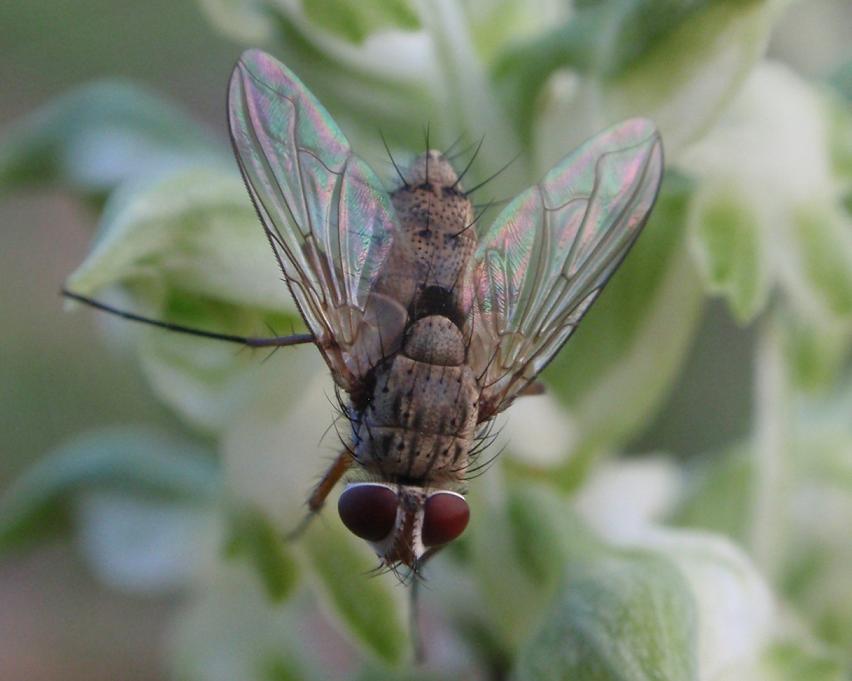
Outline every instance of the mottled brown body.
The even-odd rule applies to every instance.
[[[391,195],[402,226],[386,269],[383,292],[407,309],[408,321],[400,350],[373,369],[372,393],[356,416],[354,448],[358,462],[370,472],[384,480],[423,485],[462,481],[478,423],[478,383],[466,360],[466,340],[461,330],[466,313],[460,301],[469,262],[476,245],[472,206],[461,190],[454,170],[439,152],[431,151],[416,160],[407,174],[407,184]]]
[[[262,52],[251,49],[242,55],[232,74],[228,96],[230,134],[240,171],[287,285],[310,333],[261,339],[202,330],[140,316],[65,290],[70,298],[129,319],[166,329],[258,348],[315,343],[341,392],[350,398],[343,410],[353,426],[349,438],[308,499],[309,516],[289,537],[296,537],[321,508],[337,483],[350,471],[354,473],[337,501],[340,520],[355,535],[368,542],[390,570],[402,564],[418,576],[426,560],[463,534],[471,514],[460,487],[471,471],[470,459],[489,442],[477,428],[510,406],[516,398],[536,392],[535,379],[566,342],[636,240],[655,202],[664,170],[660,135],[648,119],[630,119],[597,134],[549,170],[541,180],[514,198],[477,239],[472,208],[449,161],[438,151],[429,150],[404,171],[395,166],[403,186],[388,196],[373,170],[354,151],[327,111],[288,68]],[[477,147],[464,171],[473,166]]]
[[[427,312],[433,292],[440,291],[448,292],[455,308],[442,310],[453,316],[459,326],[462,320],[461,292],[469,261],[476,247],[476,233],[472,226],[474,218],[472,205],[462,192],[455,171],[439,152],[433,150],[418,157],[406,174],[408,183],[391,194],[391,198],[401,224],[401,233],[397,234],[379,280],[372,290],[394,299],[407,309],[411,323]]]
[[[459,330],[449,318],[432,314],[421,319],[412,326],[403,350],[386,365],[377,370],[373,397],[360,419],[355,450],[359,463],[383,479],[414,484],[457,481],[463,477],[477,422],[478,385],[472,371],[464,362],[464,342]]]

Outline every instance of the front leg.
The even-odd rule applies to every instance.
[[[308,512],[299,524],[291,531],[284,536],[285,541],[292,541],[300,537],[308,527],[310,523],[323,507],[326,499],[334,487],[354,462],[354,458],[349,450],[345,448],[334,460],[315,487],[307,500]]]

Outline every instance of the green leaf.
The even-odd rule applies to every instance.
[[[555,25],[563,23],[567,14],[575,10],[582,4],[589,4],[589,0],[571,3],[572,7],[560,0],[540,0],[532,3],[527,0],[469,0],[460,4],[465,14],[468,30],[477,54],[484,63],[489,63],[510,44],[541,34]]]
[[[579,452],[589,454],[601,447],[622,442],[644,425],[665,396],[673,381],[697,325],[702,302],[700,283],[687,257],[684,238],[685,215],[692,186],[680,175],[667,174],[658,203],[641,237],[569,342],[544,373],[545,380],[572,413],[578,427]],[[582,456],[568,462],[564,482],[576,485],[589,461]]]
[[[110,588],[141,596],[169,594],[197,583],[199,576],[206,574],[216,559],[221,541],[220,517],[214,504],[152,498],[125,489],[99,489],[84,491],[74,496],[74,523],[76,544],[91,572],[101,583]]]
[[[827,322],[816,315],[807,315],[798,310],[782,316],[782,330],[785,356],[790,367],[791,379],[799,389],[812,391],[831,386],[836,383],[841,376],[843,363],[850,350],[850,331],[847,325]]]
[[[305,623],[316,618],[315,607],[299,599],[292,599],[283,606],[272,602],[259,586],[256,576],[245,570],[237,570],[232,563],[228,569],[215,571],[207,588],[194,590],[190,601],[180,609],[168,632],[169,678],[191,681],[281,681],[292,678],[301,681],[328,679],[331,672],[328,660],[321,657],[325,651],[317,651],[316,634],[305,629]]]
[[[105,209],[98,232],[88,256],[67,281],[67,286],[78,293],[90,295],[105,287],[127,282],[155,283],[160,289],[171,288],[233,304],[283,312],[293,311],[294,307],[244,186],[237,172],[219,165],[202,165],[157,174],[124,188],[112,196]]]
[[[361,43],[370,35],[380,30],[395,29],[414,31],[420,27],[417,15],[407,0],[365,0],[355,3],[344,0],[313,0],[302,5],[308,19],[318,26],[354,43]]]
[[[845,185],[847,190],[852,190],[852,111],[849,106],[852,101],[852,62],[848,69],[848,90],[841,93],[846,98],[836,95],[827,95],[825,106],[828,127],[828,141],[834,173],[841,178]]]
[[[313,22],[307,20],[300,7],[268,0],[198,0],[214,26],[225,35],[244,44],[263,44],[297,74],[332,113],[361,154],[365,152],[363,142],[370,141],[377,152],[382,148],[377,129],[382,131],[393,147],[403,141],[406,146],[420,150],[423,142],[422,126],[411,121],[439,120],[444,103],[435,101],[432,91],[434,84],[431,69],[424,68],[423,35],[415,32],[383,31],[360,44],[337,38],[327,30],[319,30]],[[362,3],[334,2],[357,14]],[[443,130],[446,145],[452,140],[453,130]],[[388,7],[402,6],[402,0],[395,0]],[[325,16],[328,11],[326,3],[319,3]],[[380,3],[371,0],[367,5],[378,8]],[[313,2],[301,4],[309,12]]]
[[[470,559],[464,570],[470,571],[482,595],[482,603],[457,616],[469,628],[472,609],[482,618],[481,627],[497,640],[490,643],[504,652],[515,650],[527,636],[530,629],[540,619],[542,611],[551,601],[566,561],[586,558],[602,548],[566,500],[546,484],[511,480],[504,482],[507,487],[505,503],[497,503],[473,490],[469,498],[471,505],[471,523],[463,538],[469,548]]]
[[[333,420],[328,398],[333,392],[333,383],[318,352],[311,346],[296,350],[291,361],[283,361],[285,356],[280,352],[275,361],[266,362],[262,368],[263,376],[254,387],[257,395],[225,431],[220,443],[224,479],[229,498],[237,504],[261,509],[268,519],[274,519],[281,534],[291,533],[305,517],[307,496],[330,463],[327,453],[339,444],[331,437],[324,441]]]
[[[751,660],[759,655],[775,632],[774,626],[778,616],[775,600],[765,580],[746,553],[726,538],[701,531],[673,530],[661,527],[649,527],[636,543],[639,547],[653,551],[671,561],[688,584],[695,604],[696,621],[697,665],[701,678],[715,679],[720,672],[744,660]]]
[[[504,102],[525,140],[531,140],[540,97],[551,77],[560,70],[574,72],[582,84],[570,96],[574,132],[564,132],[568,148],[596,129],[628,116],[645,115],[657,121],[669,149],[677,149],[710,126],[764,50],[771,25],[773,2],[721,0],[696,0],[686,3],[674,3],[667,0],[613,0],[583,5],[567,22],[510,49],[495,65],[493,73]]]
[[[748,244],[736,254],[749,254],[756,240],[761,256],[727,263],[719,274],[729,273],[726,293],[741,311],[754,312],[766,298],[760,270],[764,262],[771,270],[768,277],[785,291],[783,302],[795,306],[802,317],[848,316],[852,302],[849,273],[852,238],[848,219],[839,208],[843,186],[834,175],[837,160],[832,158],[830,107],[826,106],[824,94],[785,66],[766,61],[756,69],[717,127],[682,155],[680,164],[705,186],[703,204],[714,205],[725,193],[731,196],[715,222],[725,232],[741,224],[740,234],[751,221],[758,223],[759,237],[737,240]],[[712,256],[712,241],[704,238],[703,258],[706,271],[721,258]],[[700,218],[702,202],[697,202],[696,212]],[[717,287],[723,283],[708,277]]]
[[[583,8],[571,16],[568,22],[552,28],[519,43],[509,43],[506,51],[495,60],[491,70],[491,76],[502,103],[523,142],[531,144],[535,129],[535,118],[540,105],[540,97],[549,79],[561,68],[579,73],[589,73],[593,70],[595,46],[599,42],[610,13],[608,2],[601,5]],[[559,145],[563,153],[581,140],[573,139],[573,144]],[[583,130],[588,135],[592,130]]]
[[[272,39],[276,30],[274,13],[267,0],[198,0],[201,10],[205,13],[208,20],[212,25],[236,42],[246,45],[265,45]]]
[[[751,451],[747,444],[733,447],[727,452],[717,452],[707,457],[707,463],[690,471],[690,477],[686,493],[672,516],[671,521],[678,525],[710,530],[738,540],[744,544],[748,539],[748,526],[752,506],[751,496],[753,481],[753,464],[751,460]]]
[[[636,552],[622,553],[567,566],[560,588],[544,620],[520,651],[515,676],[520,681],[607,681],[671,680],[684,681],[697,678],[696,611],[690,589],[678,571],[666,560],[651,554]]]
[[[768,295],[769,284],[767,266],[764,260],[765,247],[762,237],[760,221],[752,212],[752,207],[749,201],[740,197],[735,188],[704,188],[694,197],[690,211],[690,221],[693,232],[695,251],[708,290],[726,297],[735,318],[742,324],[751,321],[764,305]]]
[[[320,370],[321,363],[313,346],[288,348],[268,364],[262,362],[270,353],[242,352],[232,344],[145,327],[139,345],[141,365],[157,396],[179,414],[188,424],[204,433],[221,435],[240,417],[247,406],[255,403],[260,393],[268,394],[278,408],[278,417],[290,403],[292,394],[286,387],[309,371],[316,372]],[[272,335],[272,330],[286,334],[297,325],[295,317],[265,314],[261,311],[193,297],[178,291],[174,293],[173,303],[151,313],[153,317],[183,324],[195,328],[263,336]],[[122,320],[110,320],[115,325],[128,324]],[[278,390],[270,395],[272,387]]]
[[[756,669],[736,669],[725,675],[718,681],[736,681],[743,678],[756,678],[764,681],[844,681],[849,678],[850,669],[842,661],[840,656],[813,645],[808,646],[798,643],[784,641],[772,644],[756,665]]]
[[[273,656],[261,665],[260,674],[260,681],[303,681],[306,677],[306,671],[303,665],[293,655],[279,655]]]
[[[198,501],[209,499],[218,486],[218,468],[205,450],[191,443],[173,438],[157,431],[137,428],[116,428],[99,431],[76,438],[42,459],[6,490],[0,498],[0,551],[31,541],[65,526],[68,520],[68,501],[81,490],[93,488],[120,488],[139,493]]]
[[[448,681],[459,678],[455,675],[429,670],[421,669],[406,669],[400,670],[390,669],[368,664],[367,667],[355,676],[352,681]]]
[[[369,578],[368,574],[376,565],[376,560],[364,543],[356,540],[338,522],[314,524],[302,541],[311,563],[311,572],[321,592],[349,633],[378,658],[393,663],[401,662],[410,651],[407,622],[400,599],[405,595],[392,574]]]
[[[508,521],[516,560],[530,582],[546,591],[556,583],[566,561],[581,559],[601,550],[599,542],[564,498],[551,488],[541,484],[517,481],[510,488],[507,501]]]
[[[223,148],[196,123],[177,108],[146,90],[130,83],[107,81],[84,86],[45,106],[13,126],[0,141],[0,192],[20,187],[60,184],[90,195],[101,196],[126,180],[143,176],[153,171],[185,163],[188,158],[206,158],[222,153]]]
[[[238,173],[213,164],[160,173],[142,182],[125,185],[109,199],[91,252],[65,284],[71,291],[92,296],[104,289],[125,295],[113,304],[151,318],[202,330],[246,336],[282,335],[303,326]],[[144,331],[140,348],[143,367],[159,396],[177,410],[191,425],[209,433],[221,432],[251,395],[255,383],[266,374],[254,352],[236,353],[235,345],[141,327],[121,320],[108,320],[135,331]]]
[[[812,285],[818,292],[829,311],[834,315],[845,318],[852,316],[852,222],[821,204],[799,206],[794,216],[798,246],[803,268]]]
[[[244,558],[250,562],[263,583],[267,595],[272,601],[281,602],[289,596],[297,582],[298,574],[295,561],[284,544],[280,531],[261,511],[246,507],[233,510],[230,517],[229,535],[226,545],[226,554],[232,558]]]
[[[606,81],[600,106],[607,116],[617,119],[640,113],[655,120],[671,153],[700,136],[719,116],[765,50],[778,4],[770,0],[694,0],[688,3],[674,3],[669,0],[634,0],[618,22],[618,31],[604,63]]]
[[[432,111],[424,111],[419,115],[430,114],[428,120],[456,136],[497,140],[499,144],[486,144],[477,147],[477,152],[469,157],[470,171],[467,175],[467,188],[488,180],[488,191],[498,196],[504,193],[515,192],[529,180],[526,163],[510,122],[494,96],[486,71],[475,53],[467,32],[463,30],[466,20],[460,3],[445,2],[441,0],[420,0],[421,14],[434,52],[438,78],[442,88],[435,93]],[[414,149],[423,148],[420,142]]]
[[[331,34],[348,42],[360,44],[375,33],[392,30],[415,31],[420,28],[418,17],[408,0],[366,0],[356,3],[339,0],[313,0],[294,7],[268,0],[200,0],[200,4],[213,24],[229,35],[246,44],[266,44],[278,29],[281,21],[291,22],[305,28],[309,26],[327,33],[326,40]]]

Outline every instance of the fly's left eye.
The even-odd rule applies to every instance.
[[[355,535],[368,541],[377,542],[387,537],[394,528],[398,503],[398,497],[393,491],[382,485],[369,483],[351,485],[341,494],[338,504],[338,509],[340,517],[345,526]]]
[[[470,513],[469,508],[464,498],[457,494],[450,492],[437,492],[429,497],[425,502],[421,537],[424,546],[438,546],[452,541],[462,534],[468,523]]]

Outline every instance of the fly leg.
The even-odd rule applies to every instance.
[[[316,342],[314,336],[308,333],[269,337],[246,337],[237,335],[207,331],[169,322],[153,319],[111,306],[91,298],[73,292],[63,288],[60,293],[67,298],[99,310],[132,321],[142,323],[174,332],[205,338],[240,344],[252,348],[271,347],[275,348]]]
[[[518,392],[518,397],[541,395],[546,393],[546,387],[541,381],[533,381],[525,386],[523,389]]]
[[[292,530],[284,536],[285,541],[292,541],[299,538],[308,527],[313,519],[322,509],[326,499],[334,487],[354,462],[354,458],[349,450],[343,450],[335,459],[314,488],[307,501],[308,512],[299,524]]]

